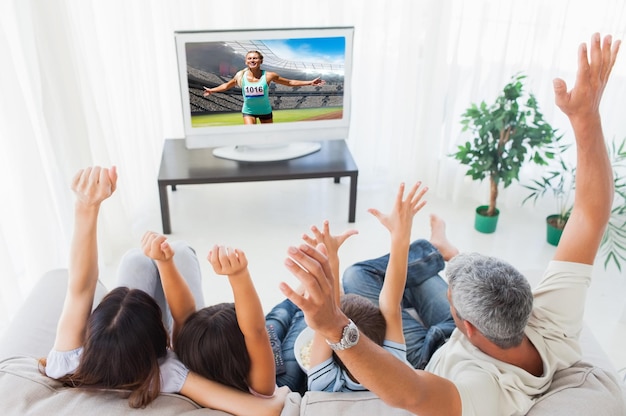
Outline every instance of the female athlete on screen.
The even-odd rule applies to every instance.
[[[315,85],[324,85],[326,82],[319,77],[309,81],[303,80],[293,80],[282,77],[276,73],[262,70],[263,56],[259,51],[248,51],[245,58],[247,67],[237,72],[231,80],[213,88],[204,87],[204,97],[208,96],[214,93],[223,92],[232,88],[236,85],[242,88],[243,102],[242,112],[244,121],[244,124],[256,124],[257,117],[261,123],[273,123],[272,107],[269,98],[269,86],[271,82],[291,87]]]

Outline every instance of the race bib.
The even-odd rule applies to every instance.
[[[246,97],[251,98],[249,97],[254,97],[263,96],[264,94],[264,89],[262,85],[255,85],[251,86],[246,86],[244,90],[244,93]]]

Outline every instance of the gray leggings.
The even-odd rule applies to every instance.
[[[149,294],[157,303],[163,312],[163,323],[170,333],[172,326],[172,316],[164,295],[160,277],[155,261],[148,257],[137,247],[126,252],[120,262],[117,275],[116,287],[126,287],[134,289],[139,289]],[[175,253],[174,260],[177,268],[187,283],[194,297],[197,310],[204,307],[204,300],[202,290],[202,280],[200,266],[194,249],[183,241],[175,241],[170,244]]]

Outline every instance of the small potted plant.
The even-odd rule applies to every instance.
[[[522,205],[528,201],[535,203],[540,197],[544,197],[547,193],[553,196],[556,206],[556,211],[546,217],[546,238],[548,243],[555,246],[558,245],[562,232],[569,218],[573,204],[573,193],[575,186],[575,167],[563,159],[562,154],[570,146],[557,146],[558,150],[558,157],[553,160],[552,166],[541,178],[532,180],[530,184],[522,185],[530,191],[529,195],[522,201]]]
[[[626,139],[624,139],[617,145],[613,141],[609,147],[609,155],[613,171],[615,192],[613,205],[609,222],[601,243],[600,250],[600,254],[604,256],[604,268],[607,269],[610,263],[613,263],[621,273],[621,262],[626,260],[626,175]]]
[[[523,82],[527,76],[517,73],[505,86],[493,104],[488,105],[483,101],[478,105],[472,104],[461,117],[462,132],[468,131],[473,135],[473,139],[458,147],[456,152],[450,155],[463,164],[468,166],[466,174],[474,180],[490,179],[490,193],[489,204],[479,206],[476,210],[475,228],[481,232],[490,233],[495,231],[499,214],[499,210],[496,203],[500,186],[504,188],[519,180],[519,171],[526,161],[546,166],[553,154],[551,145],[560,138],[550,124],[545,121],[536,99],[532,93],[525,94]]]
[[[553,162],[541,178],[532,180],[530,184],[524,185],[530,192],[522,203],[529,201],[536,201],[547,194],[551,194],[556,203],[557,209],[555,213],[547,216],[547,242],[553,245],[558,245],[562,231],[566,224],[573,206],[573,192],[575,188],[576,168],[564,160],[563,153],[569,146],[562,146],[558,145]],[[615,193],[611,216],[600,246],[600,254],[604,256],[604,266],[606,270],[612,262],[621,272],[621,262],[626,260],[626,177],[623,176],[626,171],[626,138],[618,144],[612,142],[609,147],[609,157],[613,172]]]

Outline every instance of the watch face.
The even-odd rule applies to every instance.
[[[331,342],[327,340],[326,341],[332,350],[337,351],[344,350],[352,347],[358,343],[359,337],[359,331],[355,324],[350,320],[348,325],[344,329],[340,342],[336,343]]]
[[[347,339],[350,344],[353,344],[357,342],[359,338],[359,334],[358,329],[354,328],[350,328],[346,336]]]

